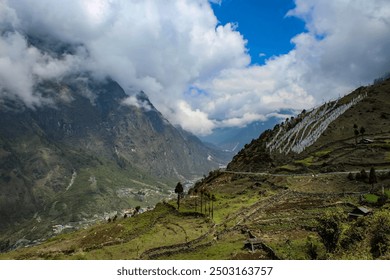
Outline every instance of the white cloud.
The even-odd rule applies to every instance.
[[[152,108],[148,102],[146,101],[139,100],[135,95],[132,95],[123,100],[123,104],[138,107],[136,108],[141,108],[147,111],[153,110],[152,109]]]
[[[198,109],[194,110],[184,101],[180,101],[178,105],[178,109],[175,113],[174,118],[178,120],[178,124],[190,131],[197,132],[198,135],[205,135],[210,134],[215,127],[216,123],[210,119],[206,113]],[[174,117],[169,115],[168,115],[168,117]]]
[[[198,123],[202,123],[206,114],[189,105],[183,107],[183,95],[189,84],[198,81],[207,81],[224,69],[244,67],[250,63],[250,59],[245,50],[245,41],[240,33],[236,31],[233,24],[219,25],[207,0],[171,0],[163,1],[147,0],[143,1],[133,0],[90,0],[86,1],[74,0],[63,2],[47,0],[34,1],[28,0],[11,1],[1,0],[2,5],[7,7],[9,18],[13,15],[11,25],[15,30],[20,30],[36,36],[47,35],[71,44],[81,44],[88,51],[74,54],[59,60],[25,45],[24,51],[31,48],[36,51],[34,75],[29,75],[32,65],[25,65],[20,52],[18,64],[24,65],[25,73],[19,72],[29,83],[24,89],[25,100],[32,96],[32,88],[36,78],[48,78],[61,76],[65,71],[65,66],[73,60],[81,62],[74,68],[92,71],[96,77],[109,76],[117,81],[129,93],[137,89],[145,91],[157,108],[165,114],[169,114],[173,123],[183,125],[194,132],[199,132],[193,128],[194,118],[200,118]],[[9,90],[21,96],[20,89]],[[182,120],[182,116],[191,116],[192,120]],[[199,128],[200,133],[209,129]],[[19,31],[13,31],[19,36]],[[0,37],[3,42],[6,38]],[[1,24],[0,29],[6,25]],[[9,80],[5,75],[3,78]]]
[[[152,102],[170,121],[198,134],[207,134],[217,126],[241,126],[255,120],[261,120],[284,109],[300,110],[337,96],[362,84],[366,84],[389,70],[390,60],[390,20],[390,2],[386,0],[330,0],[326,1],[306,0],[296,0],[296,8],[289,12],[288,16],[298,17],[305,21],[308,31],[291,39],[295,46],[288,54],[268,59],[265,65],[251,65],[244,38],[235,28],[234,24],[220,25],[210,6],[210,2],[222,3],[217,0],[168,0],[164,1],[148,0],[70,0],[65,2],[46,0],[35,1],[29,0],[0,0],[0,89],[18,96],[31,106],[40,102],[39,94],[32,94],[36,82],[43,79],[59,78],[73,71],[88,70],[98,77],[111,76],[129,93],[142,89],[148,94]],[[62,41],[83,46],[71,54],[54,58],[28,44],[24,36],[25,32],[36,35],[47,35]],[[130,98],[128,103],[141,106]]]
[[[39,50],[32,46],[28,46],[25,38],[19,32],[5,32],[0,38],[0,91],[3,94],[11,92],[25,102],[27,106],[40,105],[43,100],[38,94],[33,91],[34,85],[38,82],[45,79],[50,79],[61,78],[67,73],[73,71],[77,64],[76,58],[67,54],[60,59],[55,59],[46,54],[42,54]]]
[[[297,0],[295,9],[289,12],[288,16],[295,16],[305,20],[308,31],[291,39],[295,46],[288,54],[275,57],[267,60],[265,65],[226,69],[220,72],[218,76],[208,82],[195,84],[199,91],[209,93],[200,95],[193,101],[213,118],[222,119],[224,124],[238,125],[246,122],[246,114],[251,113],[261,120],[261,116],[284,109],[293,109],[298,110],[311,107],[324,101],[335,98],[346,93],[356,87],[370,83],[373,79],[389,71],[390,59],[390,2],[380,0],[370,1],[358,0],[342,1],[332,0],[326,1],[304,0]]]

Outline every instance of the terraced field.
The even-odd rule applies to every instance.
[[[342,216],[343,238],[347,241],[348,231],[356,223],[347,219],[347,214],[360,204],[374,209],[374,215],[366,219],[369,224],[377,215],[384,213],[389,216],[390,202],[380,205],[361,199],[368,191],[369,185],[363,182],[351,181],[346,178],[346,174],[330,174],[313,177],[306,175],[283,176],[244,174],[234,174],[215,172],[211,181],[200,183],[182,200],[180,211],[176,209],[174,200],[158,204],[154,210],[127,219],[119,218],[115,222],[99,224],[88,229],[58,236],[40,245],[15,251],[0,255],[0,259],[160,259],[309,259],[313,257],[309,252],[309,246],[316,248],[316,258],[358,258],[369,259],[373,257],[370,251],[370,233],[368,229],[366,238],[359,242],[359,252],[351,248],[329,253],[325,248],[317,231],[318,219],[329,213],[338,213]],[[216,200],[211,203],[207,195],[202,196],[202,212],[200,206],[200,189],[206,193],[213,194]],[[385,179],[380,182],[388,185],[390,179]],[[390,257],[387,251],[385,258]]]

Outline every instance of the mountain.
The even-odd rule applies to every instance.
[[[100,219],[104,219],[110,212],[119,211],[139,205],[143,207],[151,206],[172,193],[175,182],[195,179],[222,165],[226,164],[231,155],[207,147],[195,136],[170,124],[152,104],[145,93],[139,92],[130,98],[116,82],[109,79],[103,81],[95,79],[88,74],[72,75],[59,81],[43,81],[36,87],[36,91],[41,93],[45,104],[33,108],[27,107],[19,100],[2,97],[0,103],[0,221],[1,233],[14,236],[14,241],[23,236],[29,240],[44,236],[53,232],[52,227],[58,225],[68,225],[68,227],[80,227],[80,223],[88,224]]]
[[[40,245],[24,248],[1,254],[0,259],[216,259],[250,260],[269,259],[390,259],[390,157],[389,105],[390,79],[377,84],[360,88],[338,100],[333,101],[301,114],[265,132],[257,139],[246,145],[234,158],[226,170],[216,170],[196,183],[180,201],[180,211],[174,199],[158,203],[155,208],[140,214],[136,212],[126,217],[115,218],[110,222],[101,222],[73,233],[59,235]],[[3,238],[0,242],[0,249],[6,251],[12,248],[9,240]],[[371,167],[370,175],[360,169]],[[355,130],[360,132],[355,136]]]
[[[215,129],[211,135],[201,137],[201,140],[207,143],[210,143],[217,147],[224,150],[233,152],[235,154],[243,148],[245,144],[250,142],[250,141],[259,137],[260,133],[267,129],[272,128],[279,121],[275,118],[271,118],[263,123],[258,121],[250,123],[243,127],[235,127],[219,128]]]
[[[243,171],[266,171],[299,172],[311,170],[321,172],[357,170],[372,167],[384,168],[390,166],[389,157],[390,115],[388,109],[390,105],[389,93],[390,89],[390,80],[388,79],[380,83],[366,87],[361,87],[341,98],[324,104],[310,111],[303,110],[301,114],[275,126],[272,130],[267,130],[257,139],[248,144],[236,155],[228,166],[228,170]]]

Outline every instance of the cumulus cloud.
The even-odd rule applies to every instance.
[[[208,115],[204,112],[199,109],[192,109],[190,105],[185,101],[181,100],[178,104],[178,110],[174,112],[175,117],[169,114],[166,116],[173,118],[178,118],[181,122],[180,124],[188,130],[195,132],[200,135],[205,135],[210,134],[216,125],[214,121],[210,119]]]
[[[17,95],[30,106],[41,103],[39,93],[34,92],[34,85],[41,80],[58,78],[75,71],[88,71],[101,78],[109,77],[117,81],[129,95],[136,90],[145,90],[152,102],[172,123],[180,125],[196,134],[208,134],[216,127],[227,126],[242,126],[252,121],[263,120],[285,109],[301,110],[338,96],[362,84],[366,84],[389,70],[390,50],[390,3],[386,0],[353,0],[337,1],[294,0],[297,6],[286,15],[301,18],[306,24],[307,31],[291,39],[295,47],[288,54],[272,57],[262,66],[250,64],[250,58],[246,49],[246,40],[235,28],[234,24],[220,25],[210,6],[210,2],[221,4],[220,0],[169,0],[165,1],[147,0],[70,0],[65,2],[46,0],[35,1],[29,0],[0,0],[0,93]],[[36,48],[27,41],[26,34],[60,41],[76,46],[74,50],[60,55],[54,55]],[[130,96],[126,103],[138,106],[137,99]]]
[[[150,104],[145,100],[138,99],[136,95],[132,95],[123,100],[123,104],[138,107],[136,108],[141,108],[145,110],[145,111],[149,111],[153,109]]]
[[[257,118],[248,118],[248,111],[260,120],[271,113],[286,109],[306,109],[328,100],[336,98],[361,85],[369,84],[375,78],[389,71],[390,59],[390,32],[390,2],[381,0],[369,1],[360,0],[356,1],[349,0],[343,1],[332,0],[326,1],[304,0],[296,0],[296,7],[286,15],[300,18],[305,21],[307,32],[299,34],[291,40],[295,47],[287,54],[270,58],[262,67],[257,65],[240,68],[232,68],[223,70],[213,79],[204,83],[197,84],[198,92],[208,92],[208,95],[201,94],[194,101],[208,113],[210,117],[222,119],[220,125],[229,124],[248,123]]]
[[[203,118],[203,114],[198,114],[199,108],[183,105],[185,101],[182,96],[191,82],[208,80],[224,69],[246,67],[251,61],[245,50],[245,41],[240,33],[236,31],[233,24],[219,25],[207,0],[174,0],[160,1],[148,0],[144,1],[132,0],[128,1],[94,0],[70,0],[65,3],[47,0],[35,1],[27,0],[11,1],[1,0],[1,6],[7,9],[7,20],[0,24],[0,29],[7,30],[20,39],[21,48],[14,62],[21,65],[16,71],[25,81],[23,90],[6,86],[8,91],[20,96],[28,103],[39,101],[31,90],[37,79],[48,78],[48,72],[57,77],[71,69],[66,68],[71,61],[80,62],[72,68],[92,72],[95,76],[103,78],[108,76],[117,81],[129,93],[136,89],[145,91],[156,106],[163,113],[171,116],[170,121],[185,126],[193,122],[182,118],[188,116]],[[28,45],[23,33],[38,37],[48,37],[85,48],[85,53],[73,53],[59,59],[52,57]],[[11,46],[6,36],[1,36],[2,43],[9,46],[2,54],[3,59],[8,59]],[[33,50],[34,55],[30,62],[26,64],[24,55]],[[11,82],[8,76],[3,75],[2,79]]]
[[[57,59],[42,53],[34,47],[28,45],[25,38],[19,33],[7,32],[0,37],[0,91],[3,95],[8,92],[17,96],[26,103],[29,107],[42,104],[43,99],[33,89],[36,83],[42,80],[49,79],[54,79],[62,77],[68,72],[72,72],[77,63],[75,57],[68,55],[64,55],[61,59]]]

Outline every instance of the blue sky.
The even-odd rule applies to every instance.
[[[134,101],[134,94],[143,89],[154,105],[172,124],[180,126],[197,135],[208,135],[218,128],[241,127],[256,121],[264,122],[272,117],[285,118],[282,112],[299,112],[348,93],[355,88],[371,83],[374,79],[390,71],[390,0],[384,0],[160,0],[72,0],[64,1],[42,0],[0,0],[0,98],[8,95],[19,98],[29,107],[45,106],[49,102],[34,90],[37,82],[54,79],[59,80],[71,74],[89,72],[96,78],[104,79],[108,77],[118,82],[129,96],[123,103],[130,106],[143,106]],[[75,53],[57,56],[38,49],[28,43],[26,33],[75,45]]]
[[[230,22],[237,23],[237,29],[244,37],[248,41],[247,46],[251,59],[251,64],[263,64],[267,58],[277,55],[285,54],[292,50],[294,46],[291,42],[291,39],[298,34],[304,32],[305,28],[305,23],[300,19],[290,16],[286,16],[288,12],[295,7],[294,1],[290,0],[226,0],[219,4],[211,4],[219,23],[223,25]]]

